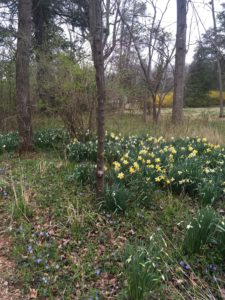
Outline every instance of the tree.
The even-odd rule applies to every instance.
[[[19,152],[21,153],[28,152],[33,150],[32,137],[31,111],[30,92],[29,59],[30,61],[31,43],[31,13],[32,5],[31,0],[19,0],[18,7],[18,34],[17,43],[16,66],[16,90],[17,112],[17,117],[19,136]]]
[[[183,115],[184,96],[185,74],[185,68],[186,46],[186,40],[187,18],[187,0],[177,0],[177,24],[176,47],[175,64],[174,85],[174,95],[173,100],[172,121],[175,123],[179,123],[182,121]]]
[[[97,185],[97,198],[102,197],[104,192],[104,141],[105,137],[104,118],[104,110],[106,95],[105,84],[104,67],[103,40],[104,36],[103,31],[102,0],[89,0],[89,19],[90,37],[92,53],[96,75],[97,99],[97,137],[98,141],[97,158],[97,169],[96,173]]]
[[[157,1],[149,1],[149,7],[153,12],[151,16],[150,16],[145,2],[135,0],[132,2],[133,8],[130,3],[125,0],[128,6],[123,12],[120,11],[122,21],[126,27],[132,41],[132,43],[136,53],[145,83],[147,89],[151,95],[152,101],[153,121],[157,123],[160,112],[162,103],[165,96],[162,96],[169,92],[167,83],[165,84],[168,79],[167,75],[169,66],[173,58],[174,49],[170,47],[171,37],[164,29],[161,25],[169,4],[170,0],[167,0],[163,10],[158,14],[157,5],[156,7]],[[162,95],[161,100],[157,103],[157,99],[159,92]],[[143,106],[146,108],[146,98]],[[146,113],[146,109],[144,109],[144,116]],[[129,48],[129,56],[131,52]],[[130,43],[128,47],[131,47]],[[131,16],[135,16],[135,18]]]
[[[218,81],[219,88],[220,102],[220,110],[219,117],[224,117],[224,104],[223,93],[222,74],[220,56],[220,52],[218,48],[218,41],[217,26],[215,13],[214,0],[211,0],[211,6],[213,21],[214,37],[214,44],[216,56],[217,63]]]
[[[217,89],[218,81],[216,74],[216,62],[214,57],[210,48],[209,48],[204,44],[205,40],[202,40],[198,45],[196,49],[193,61],[189,67],[187,71],[186,81],[185,88],[185,106],[192,107],[206,107],[215,104],[209,96],[209,91]]]

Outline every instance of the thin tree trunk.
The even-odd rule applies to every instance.
[[[29,66],[31,43],[31,11],[32,5],[31,0],[19,0],[18,7],[18,37],[17,44],[16,67],[16,89],[17,111],[17,117],[19,136],[19,152],[21,153],[28,152],[33,150],[32,137],[31,111],[30,92],[30,85]]]
[[[183,116],[184,94],[185,74],[185,68],[186,46],[186,37],[187,19],[186,21],[187,15],[187,0],[177,0],[177,25],[176,48],[175,65],[174,84],[174,93],[173,102],[172,121],[175,123],[181,123]]]
[[[212,13],[214,28],[215,44],[216,56],[217,62],[218,80],[219,87],[220,103],[220,112],[219,117],[224,117],[224,107],[223,90],[222,77],[222,73],[220,59],[220,55],[218,50],[218,46],[217,29],[216,18],[215,13],[214,0],[211,1],[212,9]]]
[[[147,99],[144,99],[144,103],[142,104],[144,104],[143,111],[143,118],[145,125],[147,122]]]
[[[102,0],[89,0],[89,15],[91,38],[91,43],[92,53],[96,75],[97,97],[97,134],[98,138],[97,161],[97,170],[96,174],[97,186],[97,198],[101,198],[104,193],[104,141],[105,137],[104,116],[105,101],[106,97],[105,84],[104,68],[103,45],[103,31],[102,8]]]
[[[156,103],[156,99],[157,98],[153,97],[153,107],[152,105],[153,113],[153,122],[156,123],[157,123],[157,110]]]

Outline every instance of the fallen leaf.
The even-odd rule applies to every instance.
[[[37,297],[37,290],[33,289],[30,289],[30,293],[29,298],[32,299],[36,299]]]

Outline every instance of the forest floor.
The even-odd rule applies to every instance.
[[[11,237],[9,233],[8,223],[9,214],[5,211],[6,205],[5,200],[0,196],[0,214],[1,218],[0,229],[0,300],[20,300],[26,298],[21,296],[19,285],[16,284],[15,280],[16,266],[14,261],[11,256],[11,250],[13,246],[13,242]],[[0,178],[1,183],[4,176],[1,173]]]
[[[160,230],[163,234],[163,239],[167,245],[166,253],[158,267],[162,283],[152,286],[153,292],[149,296],[131,298],[137,300],[190,300],[224,300],[225,280],[225,266],[218,253],[209,251],[211,245],[200,254],[188,256],[182,252],[182,243],[185,233],[184,223],[190,213],[195,216],[200,206],[195,198],[185,194],[173,194],[169,191],[158,190],[149,196],[149,202],[147,206],[139,203],[127,208],[125,212],[106,211],[95,199],[92,184],[82,184],[74,178],[76,168],[82,164],[69,161],[64,151],[55,148],[39,150],[35,153],[25,157],[20,157],[15,153],[5,153],[0,156],[0,281],[0,300],[46,299],[71,300],[128,299],[130,278],[143,271],[134,265],[134,271],[125,269],[127,261],[137,254],[137,250],[140,244],[146,246],[148,238]],[[190,136],[208,137],[209,142],[225,144],[225,123],[213,117],[187,121],[179,128],[173,128],[166,119],[154,128],[150,122],[146,125],[139,116],[112,116],[106,125],[109,132],[120,132],[124,135],[136,134],[140,136],[147,133],[154,136],[162,135],[168,139]],[[224,203],[219,201],[215,208],[219,214],[224,214]],[[84,172],[80,168],[79,179],[86,180],[89,169]],[[142,278],[143,281],[148,280],[152,283],[156,279]],[[140,193],[141,186],[137,191],[137,199]],[[145,253],[155,250],[146,248]],[[41,121],[36,120],[36,128]],[[157,275],[151,270],[151,276]]]

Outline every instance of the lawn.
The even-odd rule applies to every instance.
[[[157,299],[224,299],[225,243],[225,213],[224,209],[225,187],[225,151],[223,147],[225,140],[224,121],[216,118],[214,114],[191,117],[191,111],[182,126],[176,128],[170,124],[167,115],[157,126],[149,122],[145,125],[140,116],[132,115],[111,116],[107,121],[106,150],[106,183],[105,198],[97,201],[95,197],[94,173],[96,154],[96,139],[90,135],[84,144],[70,139],[62,128],[59,120],[56,122],[58,129],[43,129],[35,133],[36,152],[28,156],[19,158],[16,152],[18,137],[14,134],[0,136],[0,191],[1,211],[4,218],[2,228],[12,240],[11,258],[16,262],[16,271],[12,280],[20,289],[24,295],[32,295],[39,299],[128,299],[132,300]],[[54,127],[54,122],[49,126],[43,120],[44,128]],[[41,120],[35,120],[36,128]]]

